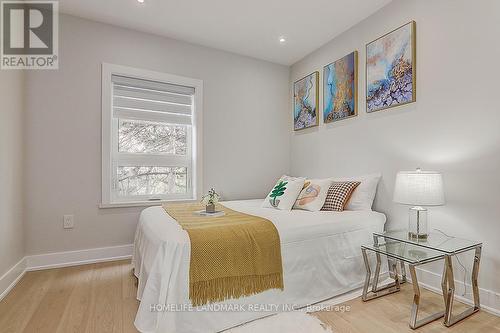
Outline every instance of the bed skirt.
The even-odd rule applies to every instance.
[[[357,288],[362,284],[365,274],[360,248],[361,244],[372,242],[372,232],[384,230],[385,215],[374,212],[352,212],[353,214],[336,215],[329,224],[306,222],[300,220],[309,212],[298,212],[297,222],[287,220],[294,230],[285,230],[282,224],[276,223],[284,212],[268,212],[277,216],[267,216],[278,228],[282,242],[281,247],[284,275],[284,291],[268,290],[256,295],[235,299],[200,307],[193,307],[189,300],[189,271],[190,245],[188,235],[173,221],[167,221],[169,217],[161,207],[151,207],[142,212],[136,234],[133,261],[136,275],[139,281],[137,298],[141,301],[135,322],[136,328],[142,333],[177,333],[218,332],[278,312],[299,308],[325,300]],[[251,214],[259,214],[260,202],[239,202],[226,202],[229,208]],[[309,235],[302,237],[307,231]]]

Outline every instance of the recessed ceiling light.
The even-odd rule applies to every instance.
[[[285,36],[284,38],[283,36],[279,38],[279,42],[282,44],[286,42]]]
[[[145,0],[137,0],[138,2],[142,4],[143,2],[144,4]]]

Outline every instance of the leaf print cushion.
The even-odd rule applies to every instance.
[[[325,202],[328,192],[329,188],[333,182],[333,179],[313,179],[311,180],[307,180],[303,188],[295,202],[293,208],[296,209],[301,209],[311,211],[319,211],[323,206]]]
[[[291,210],[291,209],[304,186],[305,179],[303,178],[289,177],[291,176],[284,175],[278,180],[264,201],[261,207],[272,208],[282,210]]]
[[[269,196],[271,197],[270,201],[271,205],[275,208],[277,208],[280,200],[276,197],[281,197],[285,192],[287,183],[289,182],[282,180],[280,180],[275,187],[274,187]]]

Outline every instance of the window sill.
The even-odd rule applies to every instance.
[[[176,200],[166,200],[144,201],[123,202],[109,203],[101,203],[98,205],[99,209],[119,208],[142,207],[160,206],[166,203],[176,202],[177,203],[193,203],[198,201],[194,199],[178,199]]]

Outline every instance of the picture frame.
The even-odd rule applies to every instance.
[[[365,72],[366,94],[366,112],[370,113],[408,104],[416,101],[416,64],[416,21],[411,21],[401,26],[366,44],[366,57]]]
[[[351,118],[358,115],[358,51],[355,50],[341,58],[323,67],[323,122],[328,123]]]
[[[319,117],[318,113],[319,105],[319,72],[315,71],[294,82],[293,89],[293,114],[294,122],[293,120],[294,131],[296,131],[320,125],[319,124]]]

